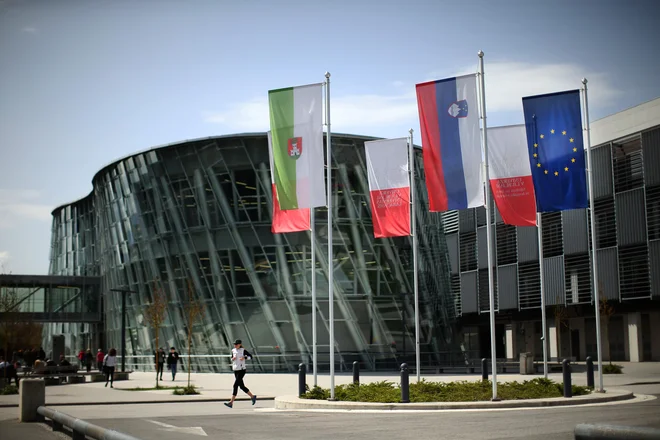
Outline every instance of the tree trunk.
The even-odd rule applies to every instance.
[[[160,354],[158,350],[159,346],[159,336],[158,334],[159,332],[157,327],[156,332],[156,338],[155,343],[156,341],[155,348],[156,348],[155,353],[156,374],[156,389],[160,388],[159,387],[159,375],[158,377],[159,371],[159,363],[160,357],[159,359]]]
[[[188,388],[190,388],[190,384],[191,376],[190,378],[191,372],[191,342],[192,330],[192,326],[189,325],[188,328]]]

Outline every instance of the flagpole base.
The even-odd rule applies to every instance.
[[[503,399],[497,398],[492,398],[491,401],[496,402],[498,402],[502,400]]]

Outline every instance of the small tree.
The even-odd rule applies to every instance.
[[[599,285],[599,310],[601,325],[605,326],[608,325],[610,318],[614,315],[615,311],[614,307],[611,305],[603,292],[602,285]],[[607,345],[608,343],[608,352],[610,352],[609,361],[611,366],[612,362],[611,349],[609,340],[610,340],[608,331]]]
[[[155,344],[154,359],[156,368],[156,372],[158,372],[158,360],[159,334],[160,328],[165,320],[167,309],[167,299],[161,283],[157,279],[153,281],[152,294],[152,300],[151,304],[147,305],[145,315],[146,320],[155,333]],[[156,374],[156,388],[159,388],[159,382],[158,374]]]
[[[187,283],[188,300],[185,307],[187,323],[188,349],[188,389],[190,389],[191,373],[191,351],[193,327],[195,322],[204,314],[204,305],[195,297],[191,281],[188,278]]]

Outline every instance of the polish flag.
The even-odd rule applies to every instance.
[[[524,125],[488,128],[489,175],[491,188],[495,202],[505,224],[517,226],[536,226],[536,205],[533,181],[531,174],[525,127]]]
[[[374,233],[375,238],[406,236],[410,235],[411,228],[410,209],[410,190],[408,160],[408,146],[406,138],[400,138],[365,142],[365,146]]]
[[[307,231],[311,229],[310,216],[310,209],[306,208],[287,210],[281,210],[278,199],[276,187],[273,175],[274,169],[274,164],[271,145],[272,142],[270,130],[268,135],[270,167],[273,207],[271,233],[285,233]]]

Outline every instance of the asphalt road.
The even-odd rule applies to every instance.
[[[116,429],[144,440],[180,440],[202,438],[200,427],[207,434],[207,438],[238,439],[328,439],[377,439],[381,438],[394,439],[436,438],[459,439],[509,439],[514,438],[537,439],[572,439],[574,426],[580,423],[599,423],[660,428],[660,399],[652,399],[644,402],[568,408],[550,408],[530,410],[466,411],[450,411],[426,413],[413,412],[362,413],[332,412],[279,412],[266,408],[254,410],[248,406],[229,410],[210,403],[204,410],[211,412],[216,409],[213,415],[185,415],[187,407],[183,406],[180,415],[164,417],[149,417],[145,411],[145,417],[118,418],[86,419],[91,422],[109,428]],[[157,408],[152,407],[147,410],[152,416]]]

